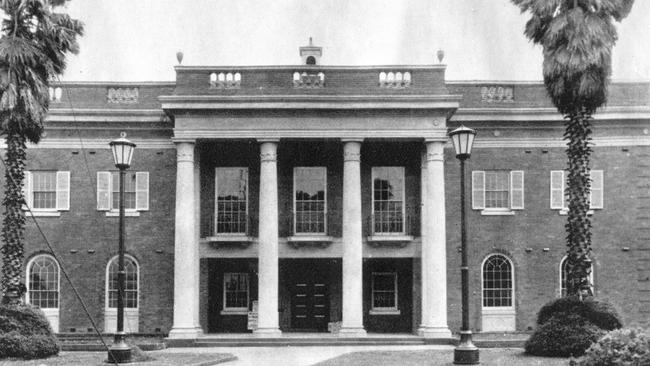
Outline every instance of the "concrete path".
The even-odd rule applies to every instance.
[[[380,350],[385,351],[412,350],[438,350],[453,349],[453,346],[439,345],[414,345],[412,346],[338,346],[316,347],[227,347],[183,348],[171,348],[159,352],[170,353],[230,353],[236,356],[239,360],[229,362],[222,364],[225,366],[262,366],[266,365],[289,366],[308,366],[347,353],[354,352]]]

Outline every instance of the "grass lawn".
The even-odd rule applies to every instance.
[[[176,366],[180,365],[195,366],[208,366],[222,363],[237,359],[231,354],[216,354],[164,353],[153,351],[145,354],[154,358],[154,360],[145,362],[132,363],[126,364],[130,366]],[[104,362],[107,358],[106,352],[61,352],[59,356],[45,359],[32,360],[28,361],[22,360],[0,360],[0,366],[72,366],[76,365],[91,366],[107,366],[112,365]]]
[[[387,366],[391,365],[410,366],[439,366],[453,365],[453,350],[426,350],[422,351],[390,351],[356,352],[343,355],[318,363],[313,366]],[[568,366],[568,359],[562,358],[549,358],[528,356],[523,353],[523,349],[517,348],[502,348],[498,349],[480,349],[480,360],[482,366],[520,365],[543,366]]]

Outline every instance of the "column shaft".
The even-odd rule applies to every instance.
[[[343,230],[342,234],[343,244],[343,257],[342,261],[343,273],[343,316],[340,334],[344,336],[364,336],[366,333],[363,327],[362,246],[361,178],[360,171],[360,155],[361,141],[344,141],[343,195]]]
[[[258,297],[259,314],[258,319],[258,328],[254,333],[266,336],[280,334],[279,326],[278,301],[278,199],[277,168],[277,141],[263,141],[260,146],[261,154],[259,212],[259,251],[258,272],[259,276]]]
[[[195,195],[194,142],[180,142],[176,144],[177,152],[176,198],[175,219],[174,268],[174,293],[173,326],[169,334],[169,338],[194,338],[201,333],[198,318],[199,270],[199,251],[195,228],[197,224],[195,210]]]
[[[443,150],[444,142],[426,142],[426,165],[421,172],[427,176],[421,179],[426,188],[424,194],[423,224],[422,239],[422,307],[422,321],[419,331],[420,335],[427,338],[444,338],[452,336],[447,324],[446,230],[444,175],[444,155]]]

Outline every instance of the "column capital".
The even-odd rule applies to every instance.
[[[278,140],[274,141],[266,141],[260,142],[260,162],[273,162],[277,161],[277,150]]]
[[[176,146],[177,154],[177,162],[187,162],[194,163],[194,149],[195,145],[194,142],[175,142]]]
[[[426,153],[425,157],[427,162],[432,161],[444,161],[444,142],[438,141],[425,141],[426,149]]]
[[[341,138],[340,141],[344,143],[349,142],[357,142],[361,143],[365,140],[363,139],[365,138],[344,137],[346,138]]]
[[[280,142],[280,138],[257,138],[256,140],[260,143],[278,143]]]
[[[345,140],[344,143],[344,163],[349,161],[354,162],[359,162],[361,157],[361,152],[360,154],[361,146],[361,141],[357,140]]]

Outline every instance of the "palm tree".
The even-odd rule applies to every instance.
[[[589,279],[591,264],[589,257],[591,249],[591,221],[587,213],[589,209],[591,138],[591,116],[607,101],[607,85],[611,70],[611,53],[618,36],[613,21],[621,22],[629,13],[635,0],[511,0],[524,12],[530,12],[531,16],[526,25],[524,34],[534,43],[543,46],[543,75],[547,92],[558,111],[564,115],[565,121],[564,138],[567,142],[568,174],[568,219],[565,226],[567,233],[567,289],[568,295],[591,295]]]
[[[70,52],[74,53],[78,51],[77,37],[83,34],[83,24],[65,14],[53,10],[64,5],[70,0],[0,0],[0,8],[4,13],[0,41],[0,134],[5,136],[7,147],[5,159],[5,195],[3,201],[5,208],[2,230],[2,280],[3,302],[18,303],[25,288],[21,280],[24,250],[23,245],[25,218],[20,206],[25,202],[22,191],[26,153],[26,141],[38,143],[42,134],[49,101],[49,81],[62,74],[66,65],[66,55]]]

